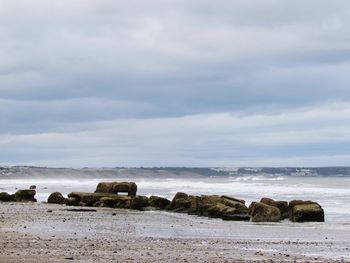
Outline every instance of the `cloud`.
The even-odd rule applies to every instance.
[[[299,165],[322,165],[327,156],[333,164],[346,165],[350,140],[350,104],[331,104],[274,114],[238,115],[226,113],[220,113],[169,118],[113,120],[94,123],[94,128],[84,131],[82,126],[80,130],[68,132],[61,132],[39,133],[29,135],[11,134],[4,136],[0,139],[0,147],[8,151],[2,151],[0,157],[8,164],[15,164],[19,163],[54,166],[71,166],[75,167],[86,166],[180,166],[184,165],[195,166],[286,165],[294,166]]]
[[[75,134],[86,133],[86,141],[100,136],[107,123],[135,127],[147,133],[147,128],[163,124],[174,129],[174,133],[159,135],[163,140],[154,142],[159,149],[171,139],[177,142],[168,142],[174,153],[164,164],[193,164],[220,163],[219,159],[213,160],[217,151],[223,151],[237,143],[231,136],[242,139],[246,146],[239,146],[241,156],[251,157],[254,164],[266,157],[255,155],[256,147],[272,156],[284,151],[274,145],[288,140],[298,142],[299,148],[288,148],[292,154],[303,156],[311,152],[302,146],[308,145],[308,138],[318,138],[311,127],[320,125],[321,121],[312,117],[303,135],[273,130],[274,124],[268,129],[267,119],[271,116],[276,120],[288,112],[301,112],[314,107],[321,111],[323,105],[348,105],[350,98],[350,48],[350,6],[347,0],[323,1],[233,1],[223,0],[215,3],[205,0],[199,4],[193,1],[151,0],[146,2],[105,0],[101,1],[84,0],[58,1],[30,0],[24,1],[13,0],[0,5],[0,137],[42,139],[61,139],[61,146]],[[216,151],[212,145],[207,156],[198,150],[191,156],[196,147],[176,150],[176,145],[191,144],[193,137],[199,136],[185,126],[187,141],[182,142],[183,131],[170,123],[182,126],[184,120],[207,122],[206,118],[214,122],[222,117],[239,125],[259,116],[263,116],[265,134],[259,133],[263,138],[275,139],[268,146],[269,141],[247,136],[246,131],[235,127],[221,127],[225,135],[212,143],[206,127],[205,136],[197,144],[205,147],[219,142]],[[28,147],[26,151],[10,143],[7,152],[1,156],[7,162],[28,161],[25,157],[31,155],[31,162],[44,162],[43,157],[50,155],[54,159],[64,155],[65,149],[48,144],[46,148],[37,152],[35,147]],[[125,155],[108,144],[115,143],[108,134],[109,142],[91,145],[91,157],[84,156],[97,166],[96,155],[101,154],[101,163],[133,163],[126,158],[115,159],[115,154]],[[332,138],[340,129],[341,119],[318,139],[320,144],[329,143],[329,154],[343,154],[342,149]],[[81,147],[74,139],[68,153],[74,166],[84,162],[79,156]],[[160,157],[151,155],[148,160],[140,155],[134,163],[155,164]],[[232,155],[218,154],[224,163],[229,163],[240,154]],[[134,137],[144,153],[142,138],[145,134],[134,133]],[[125,150],[131,159],[135,154],[130,147]],[[298,120],[295,125],[285,124],[294,128],[304,128]],[[157,135],[150,136],[147,140],[153,141]],[[134,151],[140,150],[137,146],[133,146]],[[128,142],[133,140],[129,133]],[[71,163],[64,157],[65,163]]]

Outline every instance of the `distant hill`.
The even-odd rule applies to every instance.
[[[51,168],[43,167],[21,166],[0,166],[0,178],[4,179],[17,178],[133,178],[137,177],[146,178],[175,178],[198,177],[223,176],[292,176],[301,177],[306,176],[350,176],[350,167],[318,167],[314,168],[300,167],[270,167],[254,168],[250,167],[232,168],[198,168],[176,167],[132,168],[119,167],[111,168],[84,168],[80,169],[64,168]]]

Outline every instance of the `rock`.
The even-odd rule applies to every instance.
[[[185,193],[181,192],[177,192],[175,196],[173,197],[172,201],[176,201],[178,199],[188,198],[188,195]]]
[[[248,221],[250,218],[246,212],[241,212],[236,210],[238,209],[231,207],[230,207],[221,203],[208,207],[208,216],[214,218],[222,218],[223,220],[240,221]]]
[[[187,194],[180,192],[178,192],[174,197],[171,202],[169,206],[168,205],[168,210],[171,210],[175,212],[188,212],[191,206],[191,204],[193,196],[188,196]]]
[[[248,208],[248,215],[251,216],[252,214],[253,209],[254,205],[258,202],[253,201]]]
[[[32,202],[36,202],[36,199],[34,198],[36,193],[36,191],[32,189],[29,189],[25,190],[18,190],[13,196],[14,199],[19,202],[24,202],[28,201]]]
[[[144,196],[136,196],[132,198],[130,204],[130,209],[142,210],[144,208],[148,206],[149,206],[149,201],[148,197]]]
[[[78,206],[80,202],[78,198],[71,197],[66,199],[65,200],[65,204],[68,206]]]
[[[251,221],[254,222],[277,222],[280,220],[281,216],[280,210],[276,207],[264,204],[265,203],[258,202],[254,204],[254,205],[251,212]]]
[[[69,198],[75,198],[79,200],[79,202],[84,204],[87,206],[94,206],[95,203],[99,202],[101,198],[106,197],[116,197],[119,195],[108,193],[93,193],[77,192],[73,192],[68,195]]]
[[[202,196],[198,196],[192,197],[191,204],[189,211],[190,214],[195,214],[201,216],[205,216],[217,218],[221,218],[224,220],[249,220],[248,209],[242,202],[232,201],[236,199],[230,198],[229,199],[225,196],[211,195],[204,195]]]
[[[151,196],[149,199],[149,205],[153,207],[155,207],[161,210],[164,210],[171,202],[171,201],[165,198],[157,196]]]
[[[120,195],[108,193],[93,193],[77,192],[73,192],[68,195],[69,198],[75,198],[74,203],[78,202],[79,204],[83,206],[108,207],[112,208],[131,209],[142,210],[149,205],[149,201],[147,197],[143,196],[132,196]]]
[[[95,193],[111,193],[115,194],[122,193],[126,193],[130,196],[136,196],[137,189],[137,185],[133,182],[102,182],[100,183],[99,183],[96,189]]]
[[[288,202],[286,201],[276,201],[272,199],[268,198],[263,198],[259,201],[262,203],[272,206],[276,207],[280,210],[281,216],[281,220],[288,218],[289,218],[289,209]]]
[[[1,192],[0,195],[0,201],[5,202],[14,202],[15,200],[13,196],[5,192]]]
[[[307,201],[301,200],[293,200],[289,202],[289,218],[292,222],[293,220],[293,212],[294,206],[298,205],[307,204],[316,204],[318,203],[308,200]]]
[[[34,190],[36,189],[36,185],[32,185],[28,188]]]
[[[120,196],[116,195],[115,197],[102,197],[100,200],[102,208],[103,207],[118,208],[122,209],[126,209],[130,208],[131,198],[130,196]]]
[[[312,201],[292,200],[289,205],[290,209],[290,220],[294,222],[324,222],[324,211],[320,205],[317,203]]]
[[[61,204],[65,204],[66,202],[66,198],[64,198],[62,194],[59,192],[55,192],[51,194],[48,198],[48,203]]]
[[[238,199],[234,197],[224,195],[220,197],[222,197],[222,198],[231,200],[232,201],[239,202],[243,204],[245,204],[245,200],[239,199]]]

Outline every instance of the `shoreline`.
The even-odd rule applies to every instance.
[[[42,203],[0,203],[1,218],[0,239],[2,249],[0,255],[0,262],[145,262],[247,262],[340,262],[350,260],[350,243],[350,229],[329,229],[325,227],[316,228],[314,224],[249,224],[242,222],[231,222],[181,214],[158,211],[137,211],[106,208],[94,208],[97,212],[77,212],[67,211],[65,206]]]

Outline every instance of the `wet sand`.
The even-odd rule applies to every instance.
[[[289,223],[257,224],[246,222],[226,222],[221,220],[204,218],[182,214],[157,211],[149,211],[143,212],[117,209],[97,208],[95,212],[81,212],[67,211],[69,207],[57,205],[38,203],[0,203],[0,262],[155,262],[350,262],[350,228],[331,228],[321,223],[293,224]]]

